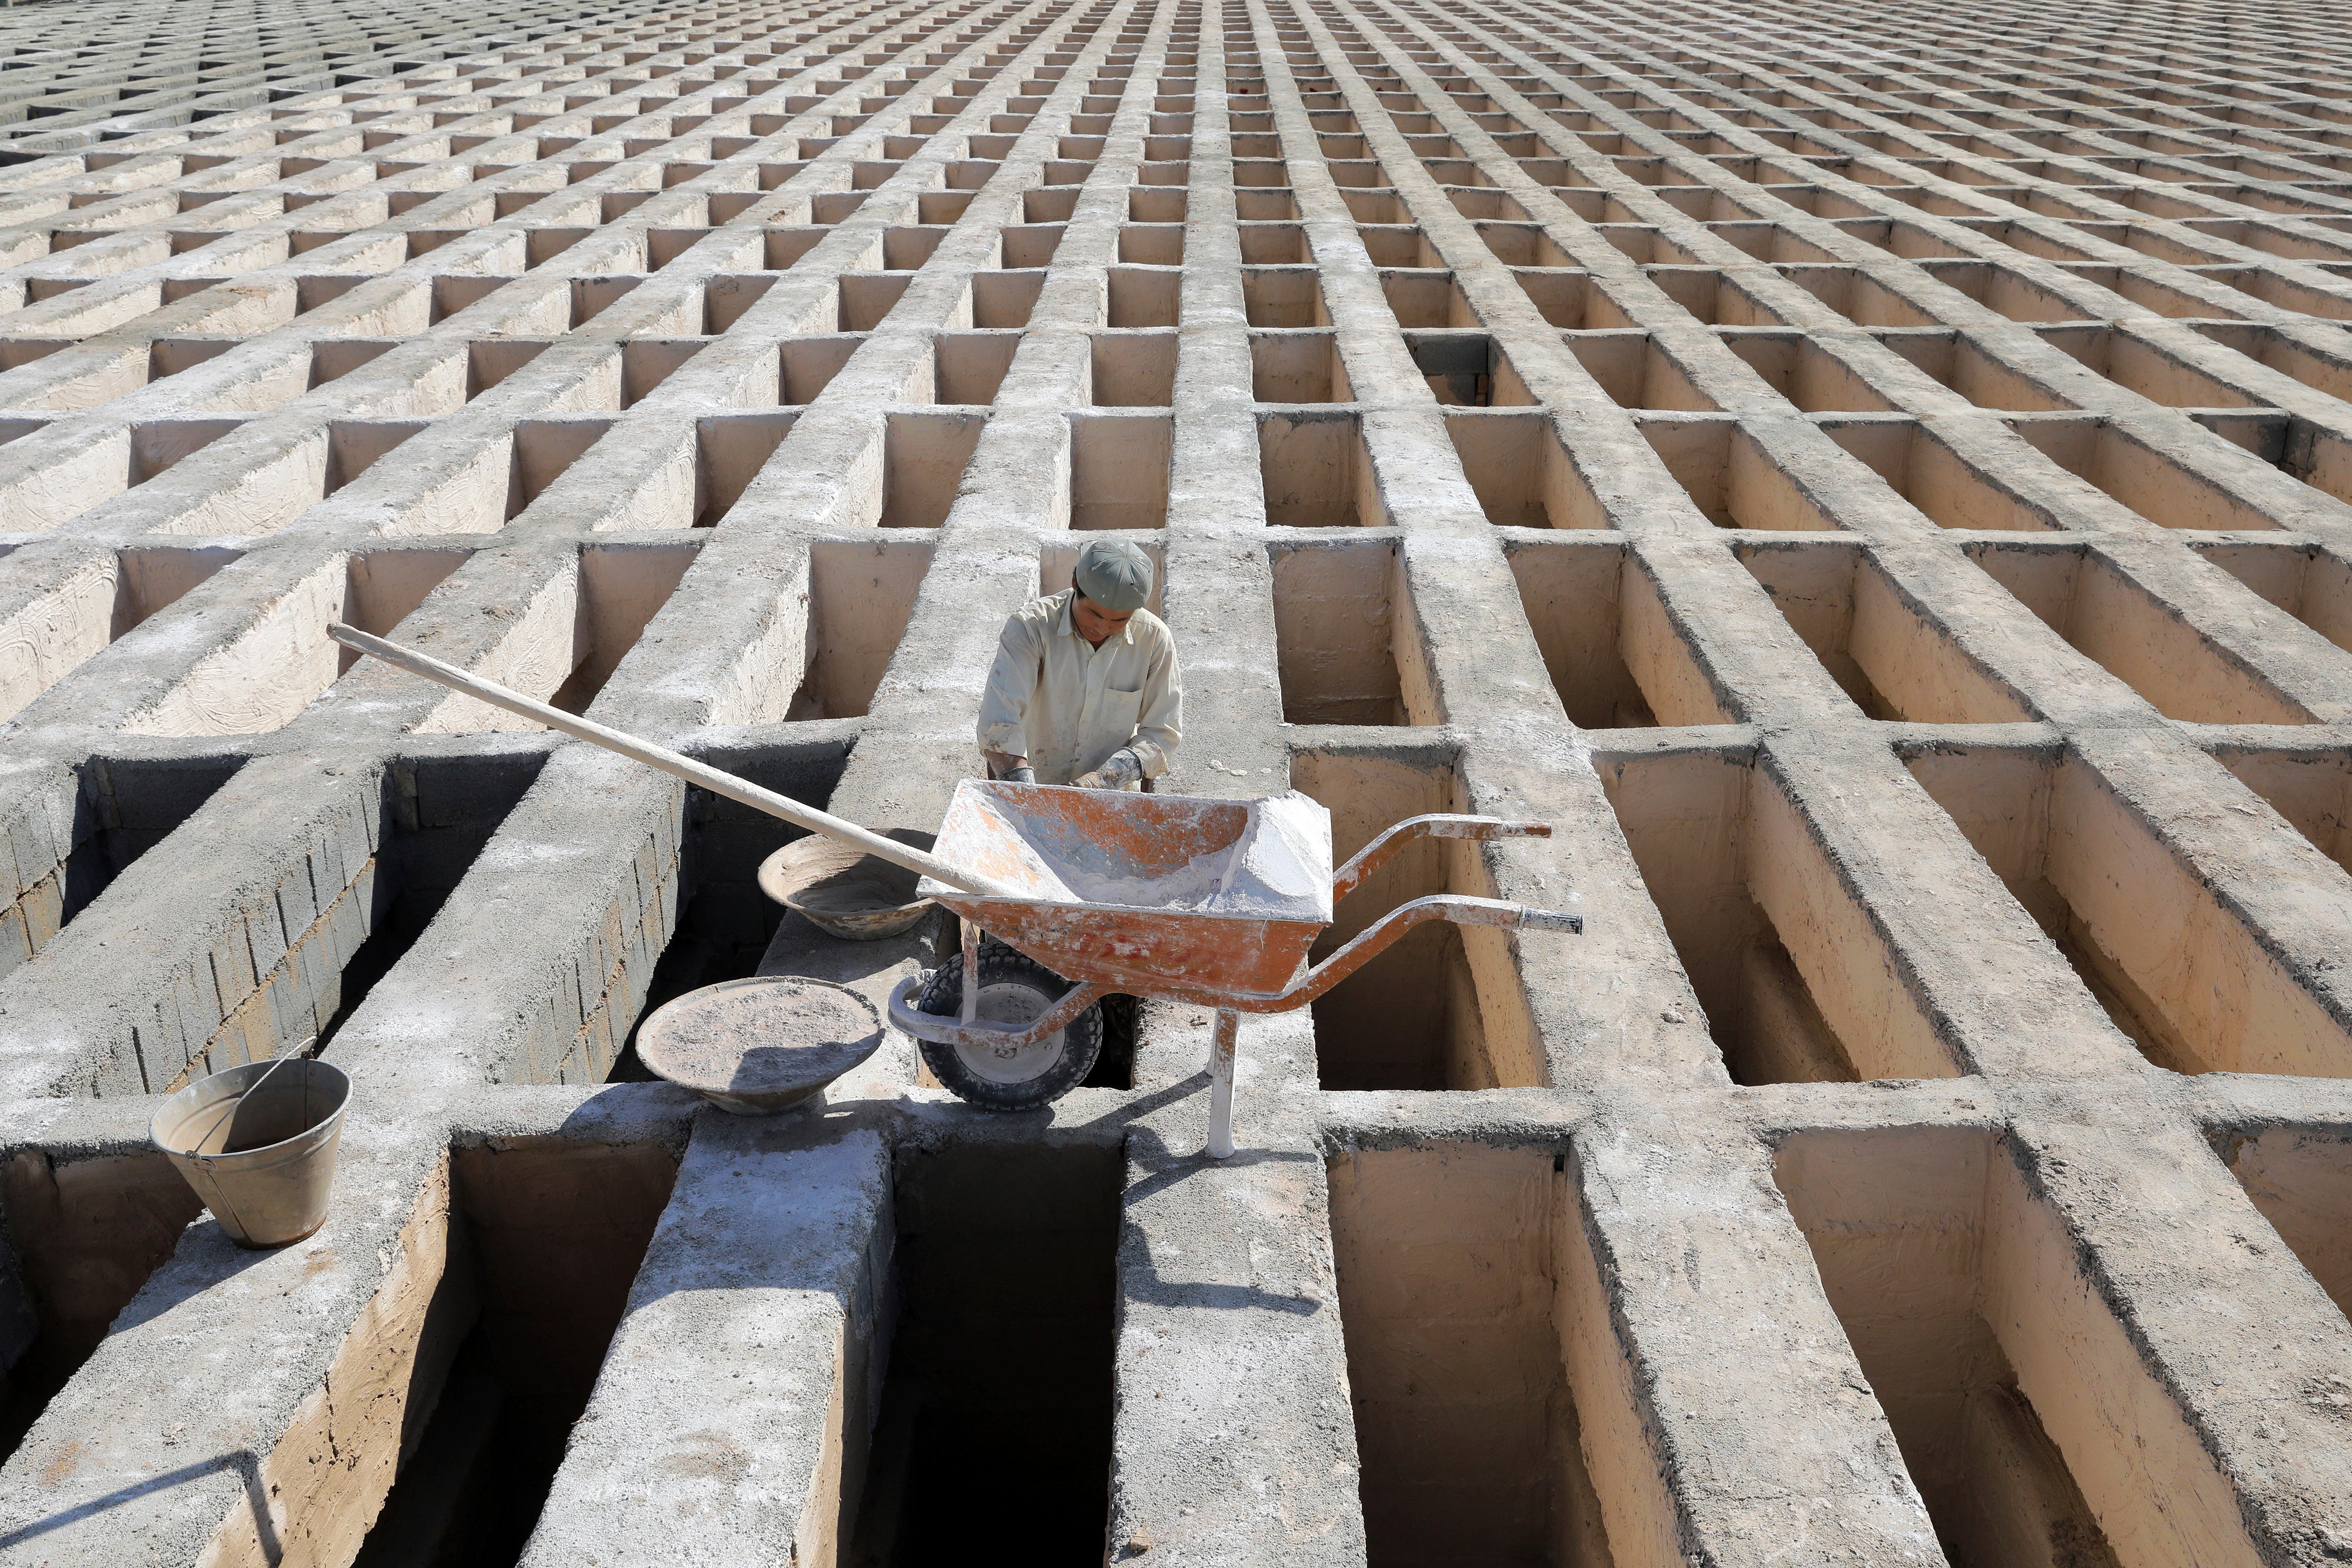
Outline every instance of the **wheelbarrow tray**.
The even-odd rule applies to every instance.
[[[1328,811],[1301,794],[1241,802],[967,780],[958,784],[934,853],[1018,892],[1016,897],[975,896],[926,879],[918,889],[991,934],[1074,982],[1141,994],[1169,987],[1262,994],[1279,994],[1302,972],[1308,950],[1331,920],[1331,839]]]

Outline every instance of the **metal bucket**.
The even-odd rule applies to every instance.
[[[270,1247],[302,1240],[319,1229],[325,1217],[350,1082],[343,1071],[321,1060],[307,1059],[254,1062],[199,1079],[167,1098],[153,1118],[150,1133],[232,1238],[245,1247]],[[246,1092],[267,1074],[270,1079],[256,1095]]]

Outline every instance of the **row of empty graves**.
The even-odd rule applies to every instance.
[[[1237,0],[409,9],[347,33],[291,0],[248,12],[292,45],[226,64],[143,5],[43,6],[0,43],[0,1563],[912,1563],[996,1544],[1064,1563],[2280,1565],[2352,1556],[2352,57],[2337,8]],[[630,1045],[639,1019],[692,987],[759,973],[815,973],[880,997],[954,936],[835,943],[763,900],[752,875],[782,824],[344,652],[326,628],[352,623],[875,826],[934,827],[971,753],[971,712],[1003,616],[1063,584],[1089,530],[1143,542],[1192,679],[1187,742],[1163,790],[1320,800],[1343,858],[1412,814],[1466,810],[1555,823],[1551,840],[1416,846],[1343,904],[1318,959],[1406,899],[1456,892],[1583,910],[1580,940],[1427,926],[1304,1012],[1244,1026],[1237,1159],[1200,1160],[1206,1015],[1163,1003],[1117,1009],[1096,1076],[1045,1117],[990,1118],[949,1100],[897,1037],[816,1115],[739,1121],[647,1079]],[[290,1049],[327,1056],[358,1085],[328,1227],[279,1254],[239,1254],[145,1140],[153,1095]]]

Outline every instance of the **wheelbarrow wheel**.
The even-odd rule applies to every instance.
[[[1080,1084],[1092,1069],[1103,1044],[1104,1027],[1101,1005],[1091,1005],[1056,1034],[1033,1046],[1017,1048],[959,1047],[919,1040],[923,1059],[940,1083],[965,1101],[984,1109],[1011,1111],[1034,1109],[1055,1100]],[[976,1017],[988,1022],[1025,1026],[1068,993],[1070,984],[1037,962],[1015,951],[992,942],[983,946],[979,960],[980,994]],[[917,998],[917,1010],[935,1016],[960,1015],[963,977],[961,959],[951,957],[933,973]]]

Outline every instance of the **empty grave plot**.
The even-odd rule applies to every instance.
[[[111,552],[77,552],[45,572],[30,572],[0,596],[0,721],[9,719],[84,662],[177,601],[238,557],[233,549],[149,547]]]
[[[1862,712],[1872,719],[1965,723],[2016,721],[2032,716],[2017,694],[1990,672],[1858,546],[1757,546],[1742,550],[1742,560],[1822,665]]]
[[[2042,457],[2147,521],[2166,528],[2205,531],[2267,530],[2280,526],[2276,519],[2110,424],[2072,414],[2011,417],[2008,425]],[[2260,430],[2247,432],[2260,444]]]
[[[1526,616],[1558,696],[1572,722],[1587,730],[1732,722],[1737,715],[1689,649],[1660,596],[1656,581],[1625,546],[1515,537],[1505,545]]]
[[[201,1203],[160,1152],[143,1148],[135,1151],[83,1152],[79,1159],[29,1151],[11,1159],[0,1179],[18,1283],[6,1332],[11,1366],[0,1386],[0,1447],[12,1453],[53,1396],[100,1345],[114,1321],[172,1254],[183,1230],[203,1212]]]
[[[258,592],[237,592],[270,571],[263,558],[249,558],[207,583],[210,594],[183,606],[194,611],[215,599],[245,621],[241,628],[195,662],[181,678],[133,713],[125,728],[133,734],[178,737],[257,734],[286,726],[358,664],[359,655],[330,638],[327,627],[340,621],[379,636],[392,634],[467,557],[458,551],[385,551],[333,557],[294,580],[256,584]],[[168,626],[157,623],[152,629],[160,637]]]
[[[978,1532],[1020,1536],[1030,1561],[1073,1565],[1099,1561],[1106,1521],[1105,1475],[1111,1455],[1119,1163],[1114,1150],[976,1145],[901,1156],[896,1178],[892,1294],[898,1302],[860,1492],[842,1510],[856,1560],[881,1564],[918,1564]]]
[[[1723,529],[1788,531],[1832,530],[1841,526],[1793,473],[1780,464],[1759,440],[1732,419],[1657,415],[1642,417],[1638,426],[1675,481],[1706,521]]]
[[[253,989],[241,998],[219,984],[226,1017],[176,1077],[157,1088],[172,1087],[246,1061],[267,1059],[316,1037],[312,1055],[328,1051],[341,1027],[431,924],[505,817],[535,780],[542,757],[529,755],[450,762],[431,758],[392,764],[381,778],[378,822],[355,821],[346,828],[347,850],[372,848],[373,853],[340,863],[349,884],[328,898],[308,926],[287,936],[274,963],[234,972],[240,985],[250,973]],[[309,875],[316,885],[324,859],[311,868],[294,867],[289,878]],[[369,803],[362,796],[354,810],[365,814]],[[215,963],[211,973],[220,977],[228,966]],[[256,960],[271,951],[257,944]]]
[[[541,1140],[455,1151],[438,1213],[428,1209],[411,1222],[410,1259],[435,1272],[423,1324],[362,1322],[387,1341],[374,1353],[407,1374],[421,1427],[405,1431],[398,1421],[365,1433],[369,1447],[343,1462],[392,1481],[352,1561],[362,1567],[425,1562],[514,1563],[530,1537],[574,1423],[584,1408],[677,1173],[675,1156],[657,1144],[602,1145]]]
[[[16,847],[9,903],[0,910],[0,977],[36,956],[131,865],[185,822],[234,772],[235,763],[211,759],[159,765],[98,758],[78,771],[58,770],[43,778],[21,777],[15,785],[20,829],[26,815],[54,813],[69,824],[63,834],[48,837],[42,851],[34,833],[11,833]]]
[[[1438,1143],[1343,1155],[1329,1169],[1330,1215],[1370,1563],[1407,1565],[1471,1561],[1599,1568],[1612,1562],[1596,1472],[1614,1493],[1633,1491],[1622,1470],[1648,1461],[1607,1412],[1585,1419],[1569,1369],[1593,1378],[1605,1337],[1580,1314],[1594,1283],[1581,1279],[1580,1213],[1561,1161],[1540,1150]]]
[[[1384,542],[1276,548],[1270,552],[1274,571],[1276,625],[1284,719],[1297,724],[1390,725],[1436,721],[1433,696],[1418,679],[1408,692],[1404,669],[1419,666],[1411,657],[1414,630],[1404,629],[1405,648],[1399,650],[1397,619],[1409,599],[1396,544]]]
[[[1489,521],[1505,526],[1570,528],[1606,527],[1599,502],[1545,416],[1532,413],[1449,415],[1445,426],[1465,472]]]
[[[2063,526],[2047,502],[2006,470],[1966,456],[1931,425],[1896,416],[1879,418],[1831,418],[1818,422],[1822,432],[1869,468],[1916,511],[1934,523],[1955,530],[2049,531]]]
[[[2177,1072],[2254,1071],[2341,1076],[2352,1073],[2352,1034],[2292,971],[2273,942],[2249,924],[2225,884],[2191,862],[2085,762],[2041,751],[1940,747],[1906,756],[1911,770],[2053,943],[2120,1030],[2154,1064]]]
[[[1494,929],[1433,922],[1415,929],[1311,1005],[1320,1083],[1327,1089],[1445,1089],[1544,1084],[1549,1078],[1502,934]],[[1443,754],[1425,749],[1330,746],[1293,754],[1293,784],[1332,812],[1335,862],[1341,863],[1386,828],[1416,814],[1462,811],[1459,777]],[[1384,913],[1414,898],[1446,892],[1493,897],[1475,843],[1428,838],[1409,847],[1351,892],[1309,954],[1318,963]]]
[[[2352,873],[2352,797],[2347,794],[2352,784],[2352,758],[2334,747],[2289,750],[2226,745],[2215,751],[2215,758],[2305,837],[2318,851]]]
[[[2352,1130],[2341,1126],[2267,1128],[2232,1134],[2225,1146],[2228,1163],[2251,1200],[2340,1311],[2352,1312]]]
[[[801,673],[788,715],[793,720],[857,717],[865,714],[902,638],[935,550],[929,542],[885,538],[877,542],[822,540],[808,546],[805,592],[790,597],[802,623],[797,639]]]
[[[2205,723],[2300,724],[2311,721],[2311,714],[2240,653],[2226,649],[2199,627],[2184,607],[2162,601],[2105,555],[2086,545],[1985,544],[1969,547],[1969,556],[2069,645],[2113,674],[2168,717]]]
[[[1571,332],[1566,339],[1579,362],[1615,403],[1628,408],[1713,412],[1717,405],[1696,389],[1686,371],[1668,353],[1655,346],[1648,333],[1628,331]]]
[[[1349,412],[1304,410],[1259,416],[1259,456],[1267,522],[1274,525],[1302,527],[1380,526],[1388,520],[1364,447],[1358,416]]]
[[[1168,512],[1174,420],[1165,414],[1097,414],[1070,416],[1070,527],[1081,530],[1156,529],[1164,525]]]
[[[1905,984],[1895,955],[1786,793],[1766,772],[1742,755],[1694,750],[1646,756],[1603,756],[1598,766],[1619,825],[1734,1081],[1748,1084],[1950,1075],[1958,1070],[1931,1020]]]
[[[2157,1502],[2176,1489],[2192,1500],[2220,1479],[2184,1426],[2153,1418],[2119,1442],[2104,1412],[2147,1377],[2137,1352],[2095,1293],[2066,1290],[2073,1254],[2060,1218],[2038,1197],[2012,1147],[1980,1132],[1915,1131],[1811,1135],[1791,1139],[1779,1152],[1778,1182],[1810,1244],[1824,1286],[1933,1519],[1939,1545],[1955,1568],[2000,1563],[2097,1564],[2162,1560],[2184,1548],[2174,1510]]]
[[[482,613],[502,624],[497,642],[472,666],[472,672],[571,713],[584,712],[669,597],[698,553],[690,545],[595,546],[581,551],[574,562],[562,562],[534,590],[500,598]],[[453,692],[440,700],[415,731],[421,734],[544,729],[543,724]]]
[[[2268,544],[2229,540],[2200,546],[2199,555],[2239,579],[2265,600],[2292,616],[2340,647],[2352,649],[2352,567],[2338,556],[2310,545]]]

